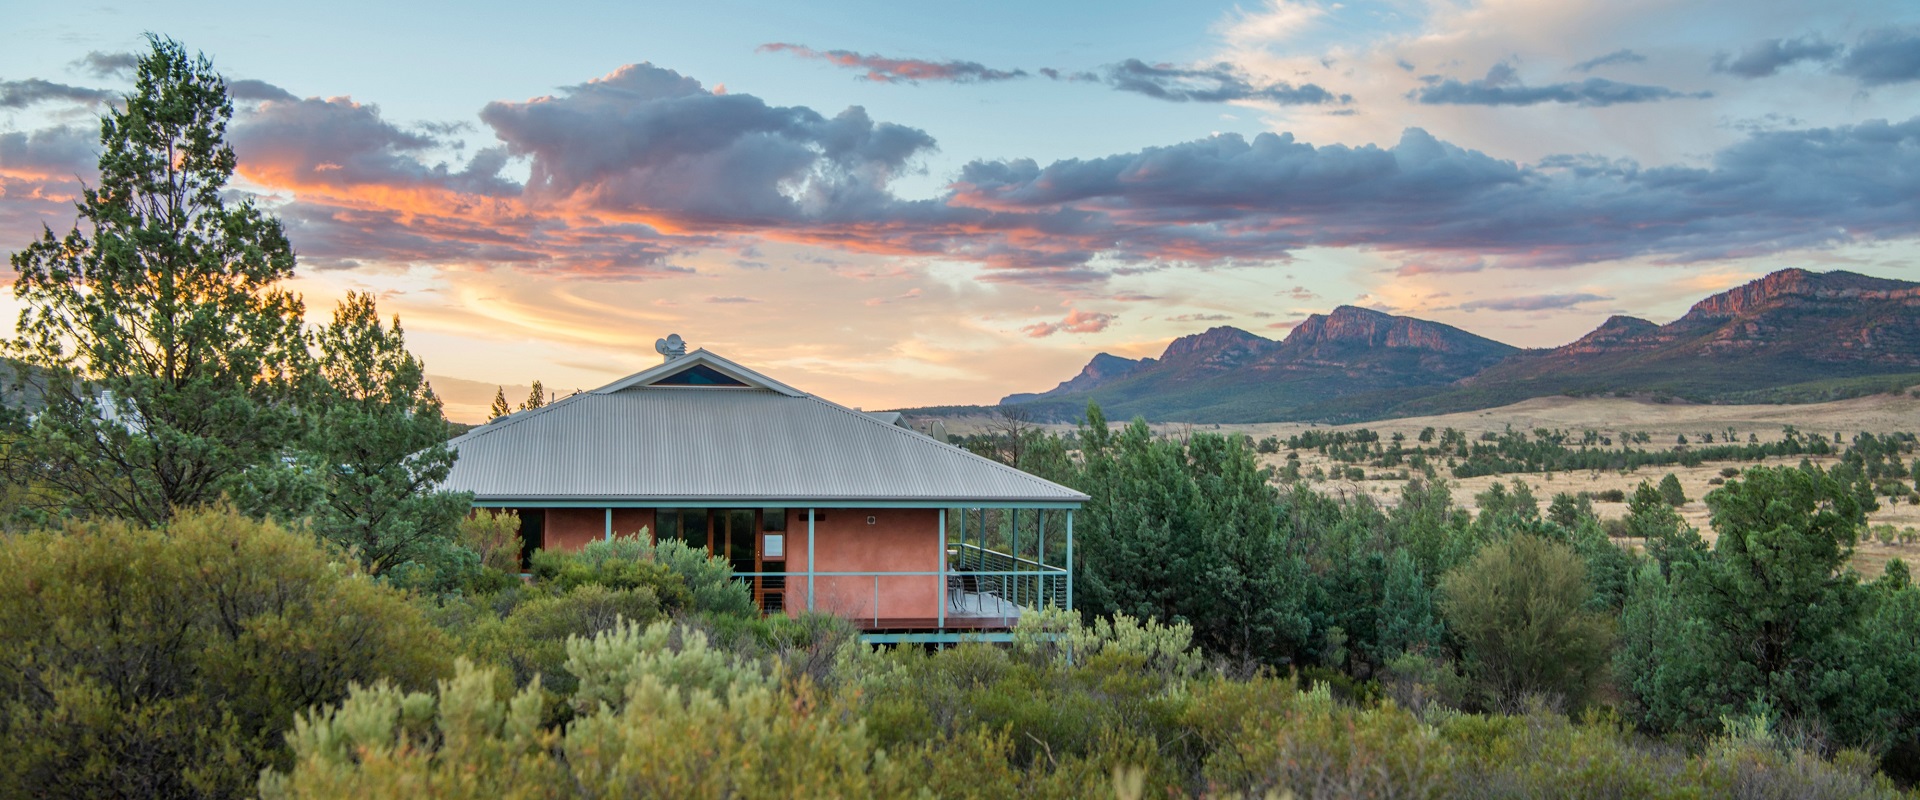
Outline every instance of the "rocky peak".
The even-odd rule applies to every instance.
[[[1257,351],[1275,343],[1271,340],[1231,326],[1217,326],[1202,333],[1180,337],[1172,341],[1165,350],[1160,360],[1167,363],[1212,358],[1233,353]]]
[[[1577,353],[1595,353],[1620,346],[1630,341],[1654,334],[1660,330],[1660,326],[1648,320],[1624,315],[1613,315],[1594,330],[1574,342],[1564,346],[1559,350]]]
[[[1491,348],[1507,350],[1511,348],[1443,324],[1351,306],[1339,306],[1327,315],[1314,314],[1295,327],[1285,341],[1291,348],[1313,348],[1326,345],[1342,345],[1369,348],[1410,349],[1449,353]]]
[[[1897,280],[1876,278],[1845,271],[1818,273],[1796,268],[1778,271],[1746,284],[1707,298],[1694,305],[1676,324],[1703,324],[1750,316],[1763,311],[1808,301],[1861,300],[1880,300],[1904,297],[1920,297],[1920,284]]]

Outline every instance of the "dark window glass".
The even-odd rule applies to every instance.
[[[731,386],[738,387],[747,385],[705,365],[696,365],[656,381],[653,385],[672,386]]]
[[[725,512],[728,528],[727,555],[735,572],[756,572],[757,568],[755,555],[758,541],[758,533],[755,523],[755,512],[750,509],[738,509]]]
[[[762,530],[769,532],[782,532],[786,530],[787,524],[787,510],[783,508],[768,508],[762,510]]]
[[[679,509],[663,508],[655,510],[655,541],[680,538]]]
[[[709,515],[706,509],[683,508],[676,510],[679,518],[679,539],[689,547],[700,552],[712,553],[709,538]]]

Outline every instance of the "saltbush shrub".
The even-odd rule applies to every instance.
[[[289,764],[285,738],[299,712],[340,702],[353,684],[383,681],[411,689],[424,689],[449,668],[446,641],[400,593],[360,574],[357,562],[321,547],[313,537],[218,510],[180,512],[163,530],[114,521],[73,524],[64,530],[0,539],[0,743],[0,795],[42,797],[235,797],[249,794],[262,768]]]

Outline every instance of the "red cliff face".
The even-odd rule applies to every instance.
[[[1492,342],[1445,325],[1407,317],[1399,317],[1372,310],[1342,305],[1327,315],[1313,315],[1295,327],[1286,340],[1290,348],[1314,349],[1324,345],[1347,345],[1375,349],[1380,348],[1421,350],[1442,353],[1462,353],[1480,350]]]
[[[1170,364],[1192,361],[1234,360],[1237,356],[1261,350],[1273,345],[1273,341],[1231,326],[1219,326],[1198,334],[1180,337],[1172,341],[1163,353],[1160,362]]]
[[[1747,284],[1702,300],[1675,324],[1688,326],[1714,323],[1750,316],[1769,310],[1803,304],[1861,303],[1903,300],[1920,304],[1920,287],[1904,281],[1874,278],[1849,272],[1812,273],[1801,269],[1788,269],[1779,271]]]

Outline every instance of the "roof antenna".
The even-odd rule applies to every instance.
[[[656,351],[663,355],[663,363],[669,362],[686,355],[686,344],[680,335],[673,333],[664,338],[656,340]]]

